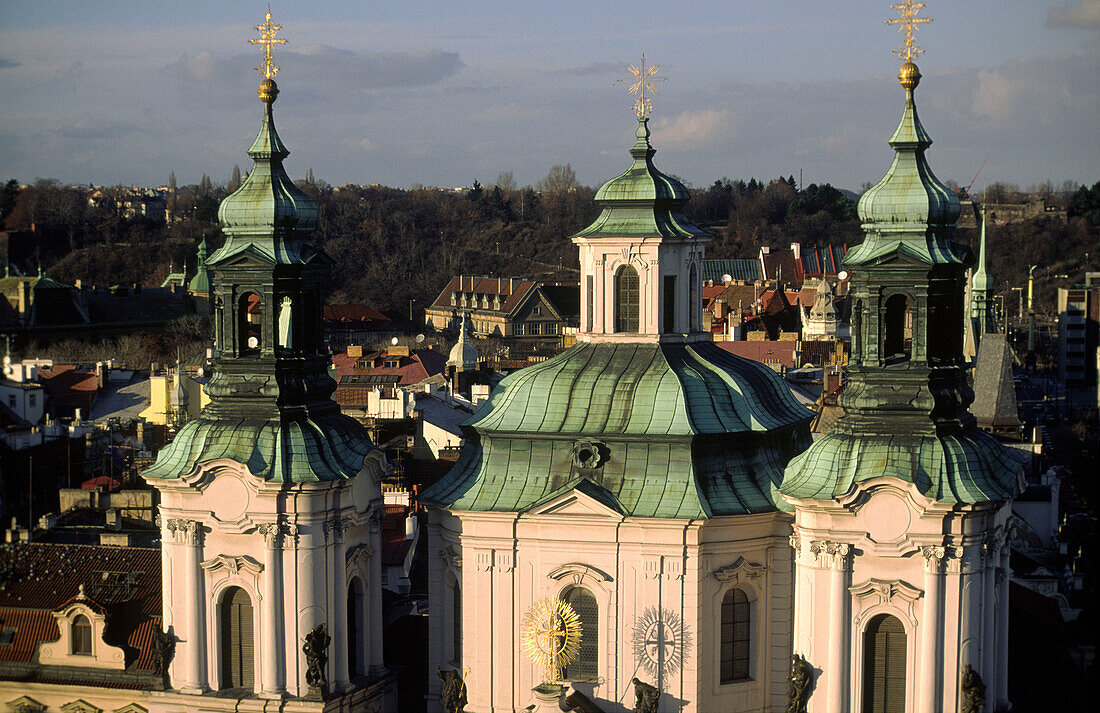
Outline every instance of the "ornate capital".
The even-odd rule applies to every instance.
[[[1004,542],[1004,536],[1000,527],[998,527],[986,533],[982,546],[982,554],[987,564],[996,564],[997,557],[999,557],[1001,548]]]
[[[346,518],[336,517],[324,522],[323,527],[326,543],[330,541],[330,536],[333,543],[339,543],[343,542],[344,534],[351,525],[350,519]]]
[[[813,541],[810,545],[810,550],[819,564],[834,569],[844,570],[848,568],[852,547],[847,543],[828,541]]]
[[[202,541],[202,525],[200,521],[187,519],[169,519],[166,524],[166,528],[173,535],[176,542],[182,544],[189,544],[193,546],[198,546]]]
[[[920,551],[921,555],[924,559],[924,568],[926,572],[939,573],[942,561],[947,556],[947,549],[943,546],[921,546]]]
[[[273,549],[278,547],[280,543],[280,539],[281,529],[278,523],[263,523],[258,526],[257,530],[263,537],[266,547]]]
[[[801,538],[798,533],[792,533],[789,537],[789,543],[792,548],[796,551],[796,554],[801,555]]]

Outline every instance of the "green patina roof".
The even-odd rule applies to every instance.
[[[844,266],[858,266],[900,252],[918,261],[934,264],[966,262],[966,251],[953,243],[943,229],[955,227],[960,210],[959,197],[935,176],[925,157],[925,151],[933,143],[917,116],[914,96],[915,80],[912,87],[906,90],[906,102],[901,121],[889,142],[895,151],[894,161],[884,177],[859,198],[858,212],[867,235],[865,240],[844,257]],[[919,82],[919,73],[913,65],[913,70]]]
[[[206,266],[206,262],[208,254],[205,236],[203,236],[198,247],[197,256],[197,266],[196,273],[188,284],[188,290],[191,292],[202,292],[209,293],[211,290],[211,284],[209,274]]]
[[[573,237],[629,236],[674,238],[701,237],[714,237],[696,226],[684,214],[684,206],[689,197],[687,189],[677,180],[660,172],[653,164],[652,158],[656,151],[649,142],[648,118],[644,117],[639,120],[636,133],[637,141],[630,151],[634,163],[627,171],[603,184],[594,198],[602,210],[596,221]]]
[[[822,437],[808,450],[793,459],[788,466],[780,490],[783,494],[798,498],[829,499],[845,495],[853,485],[876,477],[887,476],[915,484],[922,494],[942,502],[957,503],[973,503],[1004,500],[1014,495],[1020,466],[994,437],[978,429],[969,429],[958,434],[939,436],[902,435],[856,435],[831,432]]]
[[[777,493],[784,463],[808,443],[806,427],[813,414],[799,404],[776,373],[763,365],[734,356],[707,341],[694,344],[621,343],[607,344],[583,343],[544,363],[518,371],[500,383],[487,404],[465,424],[470,435],[456,466],[423,497],[455,510],[526,511],[579,486],[625,516],[692,518],[775,510],[780,503]],[[572,456],[575,443],[590,440],[605,444],[609,454],[599,468],[577,468]]]
[[[346,479],[355,476],[362,467],[366,456],[373,448],[362,426],[356,421],[334,410],[318,416],[265,421],[196,419],[187,423],[159,453],[156,463],[142,473],[145,478],[175,478],[192,471],[197,464],[217,459],[227,458],[244,464],[254,476],[273,482],[310,482]]]
[[[209,262],[215,264],[239,253],[250,245],[280,264],[291,264],[306,262],[317,250],[301,237],[316,228],[318,213],[317,204],[291,181],[281,162],[290,154],[276,132],[271,107],[278,92],[272,80],[265,80],[271,83],[270,101],[266,101],[261,128],[248,153],[254,165],[242,185],[222,202],[217,214],[227,236],[225,243],[210,258]]]

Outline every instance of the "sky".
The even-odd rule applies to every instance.
[[[362,1],[326,0],[290,3],[274,1],[270,10],[288,44],[275,48],[280,95],[274,109],[278,131],[291,152],[285,166],[294,179],[310,170],[329,183],[448,186],[494,183],[501,172],[511,171],[519,185],[534,184],[556,164],[571,164],[582,184],[597,185],[625,169],[636,126],[623,78],[644,52],[662,76],[650,121],[658,168],[703,187],[720,178],[791,176],[853,190],[884,175],[892,156],[886,142],[900,118],[905,95],[895,79],[900,62],[891,52],[902,41],[888,0],[830,2],[725,0],[664,2],[605,0]],[[180,184],[196,183],[204,172],[220,183],[251,164],[245,153],[258,128],[262,108],[256,94],[260,50],[247,42],[265,16],[266,1],[0,0],[0,180],[54,177],[65,183],[163,185],[172,171]],[[927,0],[917,41],[927,52],[916,60],[924,77],[916,93],[919,116],[935,142],[928,157],[938,177],[967,186],[987,158],[974,189],[996,180],[1026,186],[1047,180],[1095,183],[1100,175],[1100,0]]]

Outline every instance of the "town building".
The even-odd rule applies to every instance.
[[[578,286],[574,283],[546,283],[522,278],[473,275],[461,275],[452,279],[425,311],[425,324],[431,330],[457,332],[465,314],[475,337],[529,338],[557,343],[565,328],[578,325]]]
[[[1008,710],[1008,584],[1011,502],[1020,487],[1021,467],[992,436],[978,429],[967,407],[971,397],[966,381],[963,341],[965,271],[973,256],[955,240],[959,197],[934,176],[924,154],[932,142],[917,116],[913,93],[922,75],[910,60],[898,75],[907,95],[901,122],[889,141],[896,158],[883,179],[862,195],[858,208],[866,239],[845,256],[844,267],[851,271],[852,352],[839,402],[844,412],[831,429],[788,464],[779,493],[796,515],[790,542],[795,551],[792,679],[800,678],[810,713],[888,711],[932,713],[984,706],[985,711]]]
[[[472,711],[558,710],[559,698],[583,696],[604,710],[622,710],[639,681],[661,690],[663,706],[682,711],[781,711],[785,706],[790,647],[792,574],[788,543],[790,516],[780,510],[777,489],[784,462],[809,444],[810,411],[800,405],[774,370],[720,350],[702,328],[701,264],[709,235],[686,219],[687,189],[655,167],[647,116],[638,121],[631,168],[596,192],[601,217],[572,238],[579,248],[582,278],[581,321],[575,348],[509,375],[463,428],[469,433],[455,467],[421,497],[429,506],[429,671],[450,670],[465,678]],[[547,598],[566,601],[578,617],[581,634],[576,658],[561,670],[544,669],[528,656],[533,634],[527,624]],[[439,711],[440,679],[430,675],[428,699],[431,711]]]
[[[1096,404],[1098,363],[1098,346],[1100,342],[1100,272],[1086,273],[1085,283],[1068,287],[1059,287],[1057,295],[1058,329],[1058,377],[1061,382],[1076,391],[1087,390],[1091,395],[1090,403]]]

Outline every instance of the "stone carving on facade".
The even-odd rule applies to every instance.
[[[466,685],[460,672],[454,669],[446,670],[437,667],[437,674],[443,683],[440,697],[445,713],[463,713],[464,709],[468,702]]]
[[[263,523],[258,526],[257,530],[263,537],[265,544],[268,548],[275,548],[279,546],[280,540],[281,528],[278,523]]]
[[[589,470],[598,468],[604,463],[607,448],[604,444],[590,440],[581,440],[574,443],[572,454],[573,463],[577,468]]]
[[[1000,555],[1000,551],[1004,538],[1000,526],[986,533],[982,546],[983,557],[988,564],[996,564]]]
[[[447,565],[455,569],[461,569],[462,565],[462,558],[460,553],[452,544],[440,549],[438,553],[441,560]]]
[[[671,580],[683,578],[683,573],[682,562],[679,558],[657,555],[648,555],[643,557],[643,576],[647,579],[667,579]]]
[[[786,713],[806,713],[807,702],[812,681],[812,667],[801,654],[795,654],[792,659],[788,682]]]
[[[373,549],[368,545],[364,543],[355,546],[349,549],[345,556],[346,565],[350,569],[355,569],[367,563],[373,555]]]
[[[813,541],[810,545],[810,550],[819,564],[834,569],[846,569],[852,548],[848,543],[828,541]]]
[[[921,556],[923,557],[925,570],[929,572],[939,572],[941,564],[947,554],[947,549],[943,546],[922,546],[920,549]]]
[[[632,634],[632,643],[637,664],[660,683],[665,677],[676,675],[686,661],[687,652],[691,644],[691,631],[676,612],[658,607],[648,607],[635,621]]]
[[[634,677],[631,681],[635,689],[635,704],[634,713],[657,713],[660,695],[659,689]]]
[[[174,537],[176,542],[183,544],[188,544],[195,546],[201,544],[203,532],[201,523],[197,520],[183,519],[169,519],[166,524],[167,529]]]
[[[327,649],[331,642],[331,638],[327,632],[327,625],[322,622],[309,632],[305,637],[302,648],[306,661],[306,681],[309,687],[323,692],[327,684],[327,678],[326,669],[328,660]]]
[[[64,713],[103,713],[102,709],[87,702],[81,699],[79,699],[60,706],[60,710]]]
[[[592,582],[607,582],[612,581],[612,577],[605,572],[590,565],[579,563],[567,563],[556,568],[547,575],[550,579],[559,580],[569,577],[575,585],[583,585],[587,579]]]
[[[159,628],[153,631],[152,644],[154,673],[162,680],[164,685],[168,686],[168,679],[169,667],[174,655],[177,638],[172,633],[164,631]]]
[[[215,572],[224,569],[236,576],[243,571],[254,576],[262,572],[264,568],[263,564],[248,556],[234,556],[221,554],[207,560],[200,562],[200,568],[210,572]]]
[[[881,605],[888,605],[901,612],[912,624],[916,625],[915,604],[923,595],[923,591],[901,580],[887,580],[872,578],[848,588],[854,600],[853,619],[855,626],[859,626],[870,610]]]
[[[725,567],[714,570],[713,575],[720,581],[736,584],[755,579],[762,575],[766,569],[766,566],[749,562],[744,557],[740,556],[733,563]]]
[[[796,551],[796,554],[801,555],[801,537],[796,533],[792,533],[789,537],[789,543],[792,548]]]
[[[977,672],[967,663],[964,667],[961,678],[960,685],[961,696],[960,713],[978,713],[983,709],[986,695],[986,686]]]
[[[12,713],[43,713],[47,710],[47,706],[28,696],[23,696],[7,703],[6,706]]]

